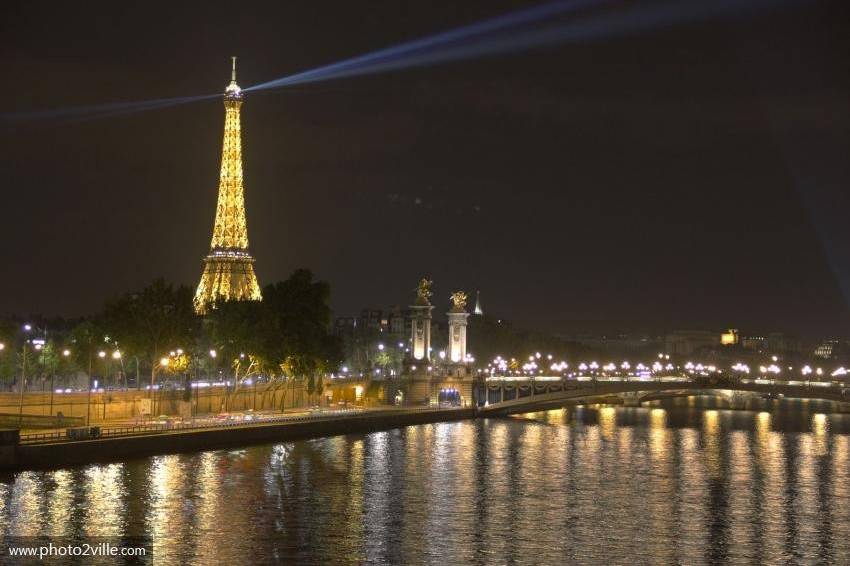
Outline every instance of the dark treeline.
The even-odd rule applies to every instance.
[[[0,321],[0,382],[5,390],[18,389],[24,380],[28,390],[40,390],[56,386],[85,387],[97,381],[99,387],[144,387],[148,385],[186,386],[191,379],[228,380],[236,386],[249,380],[279,385],[303,379],[309,393],[320,393],[322,375],[335,371],[342,359],[342,344],[330,332],[331,311],[329,306],[330,288],[327,282],[314,280],[311,271],[299,269],[286,280],[266,286],[263,290],[263,302],[221,302],[204,317],[197,316],[193,307],[193,290],[186,286],[176,286],[159,278],[142,289],[109,300],[99,312],[79,320],[45,319],[27,320],[10,318]]]

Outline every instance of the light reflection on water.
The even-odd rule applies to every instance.
[[[6,535],[154,535],[157,564],[239,563],[296,560],[309,563],[453,564],[458,563],[628,563],[839,563],[850,556],[850,415],[826,413],[826,406],[813,402],[769,412],[715,410],[701,400],[682,399],[645,408],[579,407],[498,419],[426,425],[366,434],[194,454],[161,456],[47,472],[23,472],[0,480],[0,532]]]

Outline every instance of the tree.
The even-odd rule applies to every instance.
[[[329,305],[330,289],[326,282],[314,280],[311,271],[298,269],[287,280],[266,286],[263,290],[263,302],[231,301],[217,304],[207,317],[209,331],[216,349],[225,354],[224,359],[233,360],[235,390],[243,380],[250,376],[261,375],[269,378],[270,387],[276,389],[283,387],[285,401],[285,385],[294,380],[306,380],[311,394],[316,392],[316,378],[338,367],[342,357],[341,345],[338,339],[330,334],[331,309]]]
[[[93,368],[97,353],[103,342],[103,331],[91,320],[79,323],[72,329],[70,337],[73,359],[77,366],[81,368],[86,374],[90,383],[92,378]]]
[[[287,280],[267,286],[264,290],[264,309],[268,324],[270,342],[265,345],[270,357],[281,361],[282,369],[292,377],[316,376],[335,370],[342,361],[342,342],[330,333],[332,312],[329,304],[330,286],[326,281],[313,281],[313,274],[307,269],[298,269]]]
[[[14,380],[17,364],[17,351],[15,339],[15,335],[17,330],[17,325],[10,321],[0,321],[0,344],[4,344],[0,350],[0,380],[10,383]],[[3,387],[9,386],[4,382]]]
[[[158,278],[139,292],[126,294],[106,304],[100,318],[119,348],[131,355],[146,361],[150,366],[151,385],[155,383],[159,360],[164,353],[179,347],[189,348],[196,338],[199,328],[199,319],[194,312],[192,290],[186,286],[175,287]]]

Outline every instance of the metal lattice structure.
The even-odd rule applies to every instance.
[[[236,81],[235,56],[233,62],[232,78],[224,93],[225,121],[221,167],[217,207],[210,252],[204,260],[204,270],[194,298],[195,310],[202,315],[209,306],[224,300],[261,300],[261,293],[253,266],[254,260],[249,251],[244,195],[241,140],[240,110],[244,96]]]

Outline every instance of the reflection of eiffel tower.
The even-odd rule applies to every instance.
[[[254,259],[249,253],[244,197],[241,142],[240,109],[243,97],[242,92],[236,81],[236,58],[233,57],[232,80],[224,92],[225,122],[218,201],[210,252],[204,260],[204,270],[196,292],[194,302],[196,311],[202,315],[210,304],[223,300],[261,300],[261,293],[253,267]]]
[[[482,315],[484,314],[480,304],[480,291],[476,291],[476,299],[473,314],[478,315]]]

